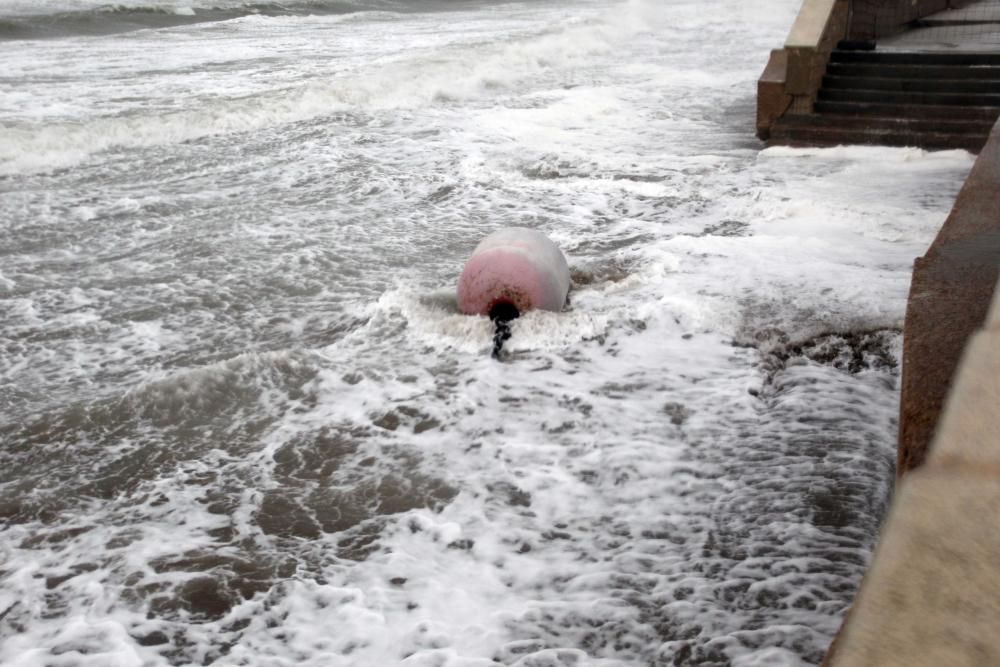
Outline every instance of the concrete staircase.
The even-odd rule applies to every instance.
[[[836,49],[831,55],[813,114],[784,114],[772,128],[768,144],[800,146],[850,144],[867,144],[893,146],[916,146],[927,149],[960,148],[979,153],[1000,114],[1000,53],[950,52],[907,52]]]

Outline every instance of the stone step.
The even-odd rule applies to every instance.
[[[846,76],[915,79],[987,79],[1000,80],[1000,66],[957,66],[935,65],[867,63],[846,63],[830,62],[827,69],[827,74],[834,76]]]
[[[826,75],[823,80],[823,88],[828,89],[855,90],[877,90],[897,92],[950,93],[954,94],[967,93],[989,94],[1000,95],[1000,79],[992,80],[945,79],[865,77],[853,76]]]
[[[963,148],[975,152],[980,151],[1000,113],[1000,53],[942,52],[912,52],[838,49],[833,52],[812,114],[786,114],[771,128],[770,143],[789,145],[823,145],[856,144],[921,147],[927,149]]]
[[[911,52],[851,50],[836,49],[832,52],[830,62],[841,63],[874,63],[892,65],[962,66],[1000,66],[1000,53],[962,52]]]
[[[983,120],[995,122],[1000,114],[1000,109],[994,107],[921,105],[888,103],[879,101],[873,102],[827,100],[821,99],[816,102],[815,108],[816,112],[850,115],[868,115],[903,118],[924,119],[956,119]]]
[[[935,118],[927,119],[892,116],[858,115],[831,113],[815,113],[813,114],[787,114],[778,121],[779,125],[790,127],[831,127],[866,131],[871,130],[894,130],[914,132],[938,132],[950,134],[966,134],[986,136],[993,127],[994,121],[989,119],[945,119]]]
[[[911,146],[930,150],[963,149],[973,152],[980,152],[988,135],[957,134],[941,132],[914,132],[902,130],[861,130],[823,126],[792,126],[779,123],[773,127],[768,145],[807,146],[825,146],[859,144],[902,147]]]
[[[913,92],[902,92],[878,90],[848,90],[821,88],[818,96],[820,100],[854,102],[888,103],[902,105],[917,105],[995,107],[1000,108],[1000,94],[963,93]]]

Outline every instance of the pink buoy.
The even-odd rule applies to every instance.
[[[544,234],[528,228],[512,227],[499,230],[486,237],[476,248],[466,264],[459,279],[457,291],[459,309],[466,314],[488,315],[494,319],[509,320],[528,310],[536,309],[560,311],[566,303],[570,282],[568,265],[562,251]]]

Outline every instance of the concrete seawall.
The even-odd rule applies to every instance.
[[[998,122],[973,167],[948,218],[926,254],[915,263],[905,323],[898,470],[900,476],[924,462],[958,362],[969,338],[984,322],[1000,271],[1000,129]]]
[[[996,288],[1000,263],[1000,122],[972,169],[951,213],[926,255],[916,262],[904,333],[903,389],[900,430],[900,481],[871,566],[841,635],[827,657],[830,667],[964,667],[1000,665],[1000,637],[996,633],[1000,612],[1000,412],[1000,288]]]

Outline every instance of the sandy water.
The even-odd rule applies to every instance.
[[[278,665],[817,665],[863,573],[893,477],[901,326],[911,265],[938,229],[973,158],[964,152],[861,148],[763,150],[753,136],[754,83],[771,48],[781,44],[798,4],[781,0],[765,15],[735,0],[325,3],[156,2],[108,7],[84,0],[0,1],[0,448],[0,663],[13,666]],[[483,234],[512,223],[541,229],[562,246],[575,280],[568,310],[517,319],[504,363],[490,360],[491,326],[456,313],[454,284],[462,263]]]

